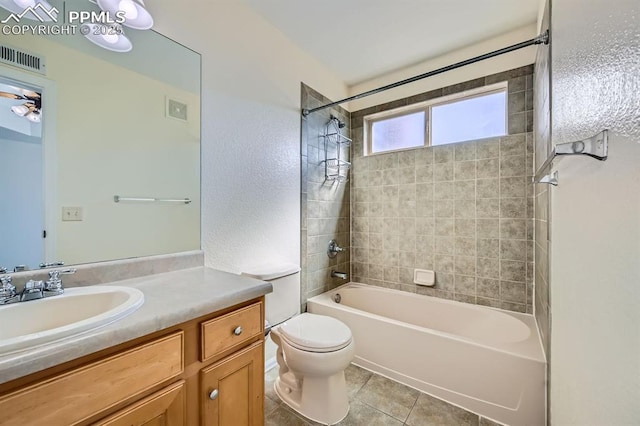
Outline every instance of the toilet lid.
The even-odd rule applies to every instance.
[[[334,318],[326,316],[308,313],[304,313],[283,323],[280,327],[283,336],[288,343],[297,348],[305,351],[314,352],[329,352],[336,351],[345,347],[352,341],[352,334],[350,329],[342,322]]]

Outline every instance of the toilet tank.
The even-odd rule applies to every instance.
[[[273,288],[273,292],[265,295],[265,316],[270,325],[273,326],[285,321],[290,318],[299,313],[300,303],[300,267],[294,264],[283,263],[277,264],[262,265],[250,268],[240,274],[259,280],[270,282]]]

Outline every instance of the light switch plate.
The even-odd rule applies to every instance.
[[[62,221],[83,221],[83,211],[82,207],[62,207]]]

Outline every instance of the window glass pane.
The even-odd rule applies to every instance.
[[[372,153],[424,146],[425,136],[425,111],[418,112],[374,122],[372,125]]]
[[[497,136],[502,136],[506,134],[506,91],[445,104],[432,107],[432,137],[431,142],[434,146],[456,142],[480,139]]]

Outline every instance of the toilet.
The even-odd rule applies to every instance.
[[[347,325],[332,317],[308,313],[298,314],[300,301],[299,266],[286,264],[255,268],[241,274],[268,282],[273,285],[273,292],[266,295],[266,318],[271,327],[271,338],[277,346],[276,359],[279,370],[279,375],[275,382],[275,392],[285,404],[309,419],[322,424],[333,425],[345,418],[349,410],[349,406],[344,371],[355,355],[355,346],[351,331]]]

